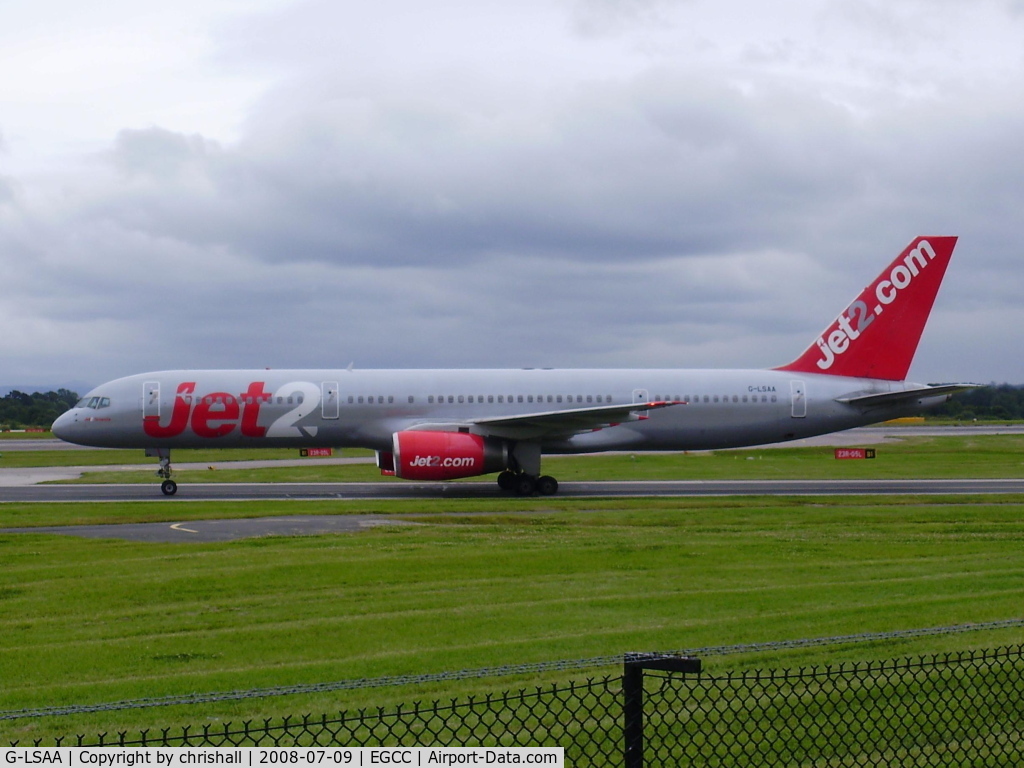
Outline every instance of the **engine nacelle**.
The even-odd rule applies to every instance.
[[[403,479],[416,480],[446,480],[480,475],[504,470],[508,465],[508,450],[506,441],[467,433],[438,431],[403,431],[393,435],[393,465],[395,475]]]

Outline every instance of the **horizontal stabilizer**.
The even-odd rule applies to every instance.
[[[836,398],[837,402],[848,404],[860,407],[871,407],[890,406],[943,395],[951,395],[957,392],[979,387],[984,385],[960,383],[961,384],[944,384],[890,392],[861,395],[853,395],[846,397]]]

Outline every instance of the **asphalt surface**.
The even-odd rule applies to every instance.
[[[175,497],[163,497],[157,484],[20,486],[0,489],[0,502],[120,502],[151,501],[170,504],[186,501],[313,500],[356,500],[492,498],[512,498],[493,482],[411,483],[394,481],[369,483],[247,483],[181,484]],[[850,480],[718,480],[570,482],[559,484],[559,498],[711,496],[741,495],[746,496],[800,495],[961,494],[1024,494],[1024,479],[942,479]]]
[[[172,505],[186,501],[410,499],[483,499],[507,497],[492,480],[454,483],[410,483],[391,481],[367,483],[210,483],[180,484],[177,496],[163,497],[156,480],[151,484],[39,485],[49,480],[78,477],[83,472],[116,469],[154,472],[153,464],[108,467],[84,467],[0,469],[0,502],[102,502],[147,501]],[[561,483],[559,498],[641,497],[912,494],[917,495],[1024,494],[1024,479],[942,479],[866,480],[731,480],[630,481]],[[373,526],[413,524],[390,517],[369,515],[324,515],[136,524],[0,529],[2,533],[52,533],[92,538],[114,538],[154,542],[216,542],[255,537],[353,533]],[[787,446],[814,445],[846,446],[875,444],[910,436],[1023,434],[1023,427],[882,427],[865,428],[782,444]],[[0,450],[52,450],[73,447],[56,440],[8,440],[0,442]],[[225,467],[308,464],[308,459],[281,462],[225,462],[218,465]],[[368,459],[319,459],[328,463],[364,462]],[[186,469],[193,465],[179,464],[175,468]]]
[[[40,485],[48,481],[77,478],[84,472],[117,470],[155,472],[155,462],[138,465],[51,467],[12,469],[0,468],[0,502],[77,502],[158,501],[164,503],[179,501],[217,501],[327,499],[498,498],[504,495],[492,480],[454,483],[413,483],[390,481],[366,483],[210,483],[180,484],[177,496],[165,498],[160,492],[156,478],[152,484]],[[636,481],[562,483],[559,497],[693,496],[732,495],[927,494],[991,494],[1024,493],[1024,479],[935,479],[931,480],[884,480],[820,481],[798,480],[758,481]],[[900,426],[882,425],[778,444],[782,446],[845,446],[875,444],[915,436],[1024,434],[1022,426]],[[311,460],[325,463],[363,463],[373,460],[364,458],[337,458],[276,461],[217,462],[216,467],[247,467],[308,465]],[[33,450],[42,443],[52,450],[71,446],[59,440],[27,440],[9,439],[0,441],[0,450]],[[206,468],[208,464],[183,464],[174,464],[176,469]]]
[[[379,516],[363,515],[294,516],[227,520],[217,519],[170,523],[166,522],[152,523],[65,526],[0,529],[0,533],[49,533],[86,538],[107,539],[114,538],[142,542],[167,543],[208,543],[269,536],[292,536],[358,532],[367,528],[389,525],[394,526],[417,524],[411,522]]]
[[[402,499],[448,498],[493,499],[503,495],[492,482],[449,484],[350,483],[340,484],[201,484],[184,486],[175,497],[163,497],[157,486],[128,485],[58,486],[5,489],[5,498],[11,490],[33,496],[29,499],[13,498],[8,500],[57,501],[149,501],[166,504],[172,509],[177,502],[203,500]],[[998,480],[937,480],[783,481],[689,481],[566,483],[559,489],[559,496],[569,498],[752,495],[859,495],[888,494],[943,495],[1024,493],[1024,479]],[[145,542],[195,543],[216,542],[268,536],[289,536],[352,533],[374,526],[415,524],[388,516],[362,515],[313,515],[223,520],[219,519],[119,525],[87,525],[0,529],[0,533],[48,533],[91,538],[113,538]],[[544,511],[541,505],[530,514]]]

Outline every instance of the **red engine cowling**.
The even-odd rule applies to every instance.
[[[428,431],[403,431],[393,435],[394,472],[400,478],[414,480],[444,480],[475,476],[504,470],[508,464],[507,442],[498,439],[458,432]]]

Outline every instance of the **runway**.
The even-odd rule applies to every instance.
[[[493,480],[444,483],[414,483],[395,481],[356,483],[181,483],[176,497],[163,497],[155,480],[152,484],[39,484],[51,481],[79,477],[83,472],[113,470],[153,472],[153,463],[112,467],[86,466],[0,469],[0,502],[101,502],[150,501],[171,504],[184,501],[308,500],[491,498],[513,498],[498,489]],[[1024,479],[942,479],[924,480],[713,480],[561,482],[557,498],[643,497],[758,495],[999,494],[1024,494]],[[877,425],[764,447],[844,446],[878,444],[910,437],[935,436],[975,436],[1024,433],[1021,425],[939,426],[911,426]],[[5,440],[0,443],[0,450],[34,450],[43,445],[48,448],[73,447],[59,440]],[[217,463],[221,467],[308,465],[309,459],[277,461],[242,461]],[[363,463],[373,461],[366,458],[315,459],[325,463]],[[193,468],[189,463],[175,465],[179,470]],[[195,464],[195,468],[206,468],[206,464]]]
[[[332,515],[292,516],[253,518],[197,520],[171,523],[167,522],[38,527],[0,529],[3,533],[54,534],[93,539],[112,539],[156,543],[209,543],[270,536],[291,536],[353,533],[378,526],[406,526],[418,523],[377,515]]]
[[[183,484],[175,497],[163,497],[157,484],[23,486],[3,488],[0,497],[4,502],[129,502],[148,501],[169,504],[192,501],[313,500],[485,499],[515,498],[498,489],[493,481],[484,482],[430,483],[375,482],[371,483],[305,483]],[[943,479],[830,480],[717,480],[566,482],[561,484],[556,498],[700,497],[705,496],[867,495],[908,495],[1024,494],[1024,479]]]

